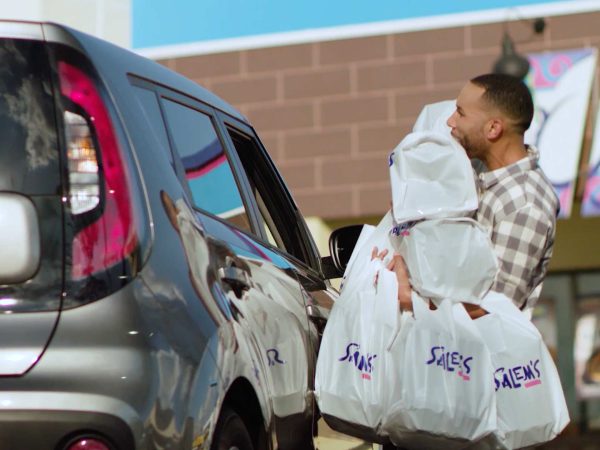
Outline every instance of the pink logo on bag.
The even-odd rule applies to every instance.
[[[369,380],[371,379],[371,374],[373,370],[373,361],[378,355],[372,355],[368,353],[364,355],[360,353],[360,345],[356,343],[351,343],[347,345],[345,355],[337,360],[341,362],[347,361],[353,363],[356,369],[362,372],[361,378]]]
[[[465,357],[465,356],[456,351],[446,351],[445,346],[435,346],[431,348],[431,359],[425,362],[428,366],[434,364],[437,366],[441,367],[448,372],[455,372],[465,381],[469,381],[470,379],[471,368],[469,364],[474,358],[470,356]]]
[[[404,223],[393,226],[390,232],[395,235],[398,236],[409,236],[410,234],[410,229],[415,225],[416,221],[410,221],[408,222],[404,222]]]
[[[519,365],[507,368],[503,367],[499,367],[494,374],[495,388],[496,392],[500,389],[517,389],[523,387],[527,389],[541,384],[541,372],[538,367],[541,360],[537,359],[535,360],[530,360],[526,365]]]

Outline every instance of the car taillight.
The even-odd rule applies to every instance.
[[[76,441],[68,446],[66,450],[112,450],[109,446],[103,442],[97,439],[93,438],[81,438]]]
[[[92,210],[100,203],[100,188],[98,170],[98,161],[91,131],[84,117],[69,111],[64,111],[64,118],[66,137],[69,180],[69,198],[72,214],[80,214]]]
[[[101,212],[98,218],[78,231],[73,240],[72,247],[72,278],[76,280],[104,270],[122,261],[136,251],[139,242],[130,192],[130,178],[109,113],[93,79],[80,69],[61,60],[58,65],[61,94],[76,105],[75,111],[65,111],[64,116],[66,131],[68,168],[69,174],[69,200],[72,214],[76,216],[85,214],[99,207]]]

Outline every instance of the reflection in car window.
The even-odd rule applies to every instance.
[[[1,39],[0,44],[0,133],[2,144],[0,151],[0,191],[14,191],[34,195],[57,194],[60,190],[59,158],[56,123],[48,57],[43,43],[23,40]]]
[[[222,218],[245,230],[250,230],[249,220],[230,166],[213,124],[209,116],[203,113],[170,100],[163,99],[164,111],[173,140],[175,146],[184,167],[191,192],[196,206]]]

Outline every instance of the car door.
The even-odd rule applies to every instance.
[[[304,295],[292,266],[288,260],[261,242],[255,208],[246,177],[238,170],[241,166],[234,156],[227,152],[214,109],[206,105],[176,96],[162,95],[161,105],[170,135],[179,160],[197,217],[209,239],[213,269],[227,297],[225,304],[213,306],[230,309],[235,336],[248,351],[250,361],[246,371],[255,384],[269,393],[273,412],[276,418],[283,421],[277,436],[280,448],[306,448],[307,444],[301,440],[308,438],[311,446],[312,400],[310,393],[309,368],[313,366],[314,350],[309,338],[310,330]],[[236,358],[236,349],[222,345],[215,356],[221,367],[226,385],[238,374],[230,361]]]
[[[309,357],[309,390],[314,390],[314,374],[320,338],[333,303],[337,297],[337,293],[324,278],[319,255],[311,235],[302,216],[274,165],[255,132],[251,127],[225,114],[220,114],[220,124],[242,167],[237,169],[243,172],[249,185],[254,209],[258,223],[258,231],[262,244],[280,257],[286,260],[300,284],[305,307],[309,320],[309,334],[312,345],[312,353]]]

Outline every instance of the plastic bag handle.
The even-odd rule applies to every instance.
[[[422,318],[429,313],[429,305],[427,300],[422,297],[416,292],[412,290],[411,297],[413,308],[413,312],[416,318]]]
[[[519,323],[523,326],[537,333],[540,333],[523,311],[519,310],[509,298],[503,294],[490,290],[482,300],[480,307],[481,307],[490,313],[505,316]]]

